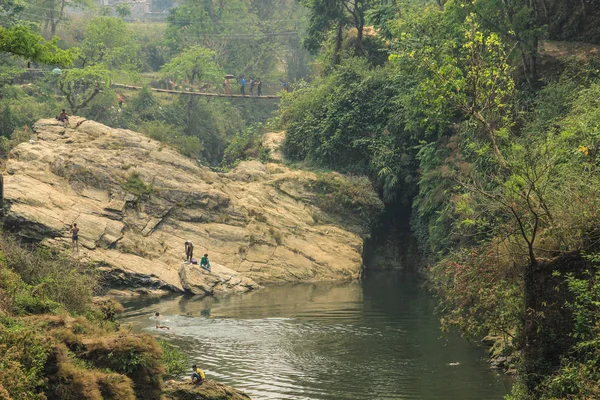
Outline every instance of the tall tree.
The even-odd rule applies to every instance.
[[[67,7],[74,7],[85,8],[93,5],[92,0],[30,0],[30,7],[33,15],[37,15],[40,21],[43,25],[44,33],[47,38],[51,38],[56,35],[57,26],[65,20]]]
[[[352,27],[356,29],[356,40],[355,49],[357,54],[361,55],[364,51],[364,44],[363,40],[366,17],[367,13],[374,4],[373,0],[300,0],[301,4],[305,6],[309,11],[309,26],[305,43],[306,48],[313,52],[317,52],[328,37],[331,31],[335,30],[335,41],[333,55],[333,63],[338,64],[340,60],[340,52],[342,45],[344,29],[348,27]]]

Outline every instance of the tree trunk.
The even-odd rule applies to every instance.
[[[342,45],[343,33],[343,23],[344,22],[340,21],[338,23],[336,35],[336,39],[333,57],[333,64],[337,66],[340,62],[340,53]]]
[[[535,274],[537,270],[537,263],[531,263],[525,271],[524,282],[524,301],[525,311],[522,338],[523,367],[524,371],[523,377],[528,393],[533,393],[539,382],[539,373],[538,364],[539,360],[538,351],[538,336],[536,318],[537,301],[536,296],[536,283]]]

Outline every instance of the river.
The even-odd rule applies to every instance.
[[[253,293],[216,298],[197,299],[192,297],[142,298],[124,302],[125,310],[123,322],[132,324],[134,330],[148,332],[167,337],[185,351],[199,367],[205,370],[207,377],[235,387],[248,393],[254,399],[368,400],[384,399],[457,400],[500,400],[509,390],[510,380],[490,370],[484,360],[485,352],[455,334],[443,334],[440,330],[439,318],[434,314],[435,300],[420,287],[409,273],[377,273],[362,282],[272,285]],[[171,326],[171,331],[157,331],[150,316],[157,311],[161,313],[164,325]]]

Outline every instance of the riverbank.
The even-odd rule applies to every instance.
[[[0,355],[0,398],[4,400],[56,399],[109,400],[163,400],[168,392],[162,381],[173,373],[171,356],[174,350],[166,343],[156,341],[153,336],[146,333],[133,333],[128,329],[121,329],[117,316],[123,309],[119,304],[109,299],[93,299],[99,283],[95,269],[86,264],[39,246],[26,245],[1,232],[0,237]],[[205,399],[238,399],[241,395],[229,387],[219,386],[222,390],[213,397],[206,395]],[[174,400],[187,398],[175,394],[183,392],[179,390],[169,397]],[[233,393],[230,397],[222,397],[225,392]],[[194,393],[194,388],[189,385],[189,393]],[[185,372],[191,367],[185,362]]]

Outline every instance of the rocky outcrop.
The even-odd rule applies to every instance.
[[[367,180],[334,174],[318,174],[290,169],[280,164],[262,164],[255,161],[243,162],[228,173],[216,173],[186,158],[163,144],[132,131],[112,128],[73,116],[70,121],[73,128],[64,128],[54,120],[41,120],[34,127],[37,137],[34,142],[22,143],[13,150],[7,163],[4,189],[7,227],[28,240],[41,241],[51,246],[68,249],[70,245],[69,226],[76,222],[80,229],[80,258],[96,263],[104,271],[108,282],[113,287],[213,293],[250,290],[268,282],[350,279],[357,277],[361,268],[363,239],[367,233],[364,213],[377,214],[382,206]],[[198,257],[207,252],[216,267],[211,275],[189,267],[181,268],[185,240],[192,240]]]
[[[219,264],[212,263],[210,273],[197,265],[189,264],[183,264],[179,271],[180,281],[185,291],[195,295],[213,295],[231,292],[244,292],[261,288],[254,281],[235,272]]]
[[[167,381],[164,388],[165,399],[168,400],[248,400],[251,398],[244,393],[232,388],[211,380],[206,380],[200,385],[192,385],[189,381],[185,382]]]

